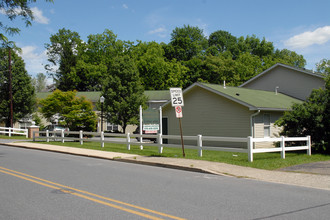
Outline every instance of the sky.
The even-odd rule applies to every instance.
[[[18,18],[11,23],[0,10],[0,20],[11,26],[19,27],[21,31],[19,35],[10,36],[9,40],[15,41],[22,50],[22,56],[25,62],[28,73],[33,77],[38,73],[46,73],[44,67],[47,63],[45,44],[50,42],[50,37],[57,33],[59,29],[65,28],[78,33],[83,41],[87,41],[87,36],[93,34],[101,34],[107,28],[117,35],[117,39],[135,41],[139,40],[148,42],[152,41],[169,43],[171,39],[171,34],[174,29],[185,25],[196,26],[203,30],[205,37],[216,31],[221,30],[226,31],[237,37],[255,35],[260,39],[264,38],[268,41],[272,42],[277,49],[288,49],[304,56],[307,62],[306,69],[315,69],[315,64],[322,59],[330,59],[330,0],[224,0],[97,0],[92,1],[82,0],[54,0],[54,4],[39,0],[31,5],[35,18],[31,26],[25,27],[24,23]]]

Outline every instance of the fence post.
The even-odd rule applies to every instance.
[[[26,138],[28,138],[28,129],[25,129]]]
[[[199,150],[198,151],[198,156],[201,157],[202,157],[202,135],[198,134],[200,135],[197,135],[197,146]]]
[[[62,143],[64,143],[64,130],[61,130],[61,135]]]
[[[11,137],[11,129],[13,128],[9,127],[9,137]]]
[[[249,162],[253,162],[253,148],[252,150],[253,146],[253,139],[250,135],[248,138],[248,160]]]
[[[104,148],[104,133],[102,130],[101,135],[101,147]]]
[[[311,136],[308,135],[307,137],[308,141],[307,139],[307,146],[308,148],[307,153],[310,157],[311,155]]]
[[[81,129],[79,132],[80,145],[83,145],[83,132]]]
[[[49,130],[46,130],[46,139],[47,137],[46,142],[49,142]]]
[[[283,136],[281,136],[281,144],[280,142],[281,150],[282,150],[281,153],[281,158],[284,159],[285,159],[285,137]]]
[[[163,148],[162,144],[163,144],[162,134],[160,132],[158,135],[158,142],[159,146],[158,150],[159,154],[162,154],[163,152]]]
[[[127,139],[127,150],[130,150],[130,133],[127,133],[126,137]]]

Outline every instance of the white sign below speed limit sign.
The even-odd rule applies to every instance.
[[[176,106],[175,109],[176,114],[176,118],[182,118],[183,117],[182,108],[181,106]]]
[[[182,91],[182,89],[180,88],[170,88],[171,100],[172,107],[179,106],[184,106]]]

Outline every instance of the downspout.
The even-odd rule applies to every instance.
[[[258,110],[258,111],[254,113],[250,116],[250,120],[251,132],[251,137],[254,137],[254,130],[253,121],[253,117],[257,116],[260,112],[260,110]]]

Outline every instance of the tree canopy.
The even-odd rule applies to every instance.
[[[102,94],[105,98],[104,107],[105,105],[106,118],[113,123],[122,125],[124,133],[128,124],[135,124],[138,122],[139,110],[139,106],[142,105],[144,106],[146,102],[146,98],[143,92],[144,91],[142,86],[134,60],[127,55],[115,57],[113,64],[110,68],[110,73],[104,81],[102,88]]]
[[[198,81],[213,83],[221,83],[225,80],[228,85],[235,86],[239,85],[277,63],[281,63],[302,68],[307,64],[303,56],[287,49],[277,50],[273,44],[264,38],[260,39],[256,35],[236,37],[226,31],[220,30],[211,33],[209,37],[205,36],[202,29],[188,25],[177,27],[172,31],[170,43],[144,42],[139,41],[135,43],[118,39],[114,33],[107,28],[102,34],[89,34],[87,42],[82,41],[78,33],[67,29],[61,29],[49,39],[51,43],[45,45],[50,64],[46,65],[46,69],[55,80],[57,88],[66,91],[74,90],[83,91],[101,91],[102,82],[111,74],[110,69],[118,56],[128,55],[133,59],[138,71],[144,90],[160,90],[172,87],[181,87],[185,88]]]
[[[309,97],[304,103],[300,104],[296,104],[292,106],[292,111],[285,112],[284,116],[279,119],[276,123],[276,125],[283,126],[283,130],[280,135],[293,136],[305,136],[310,135],[313,143],[312,148],[317,152],[330,154],[330,75],[328,75],[326,79],[325,89],[322,88],[313,90],[313,91]]]
[[[31,81],[31,77],[27,73],[24,62],[20,56],[16,52],[12,50],[11,54],[12,84],[13,108],[13,123],[17,122],[20,119],[30,114],[35,110],[35,106],[36,100],[34,86],[33,88]],[[8,48],[0,48],[0,120],[6,123],[6,127],[10,127],[10,109],[9,88],[9,74],[8,67],[9,63],[8,60]]]
[[[76,131],[80,130],[89,131],[96,131],[97,118],[96,114],[93,110],[93,104],[84,97],[76,97],[76,91],[63,92],[59,90],[55,90],[52,94],[45,99],[40,101],[40,111],[47,120],[54,123],[56,119],[53,117],[55,116],[59,117],[57,119],[59,123],[67,127],[71,130]]]

